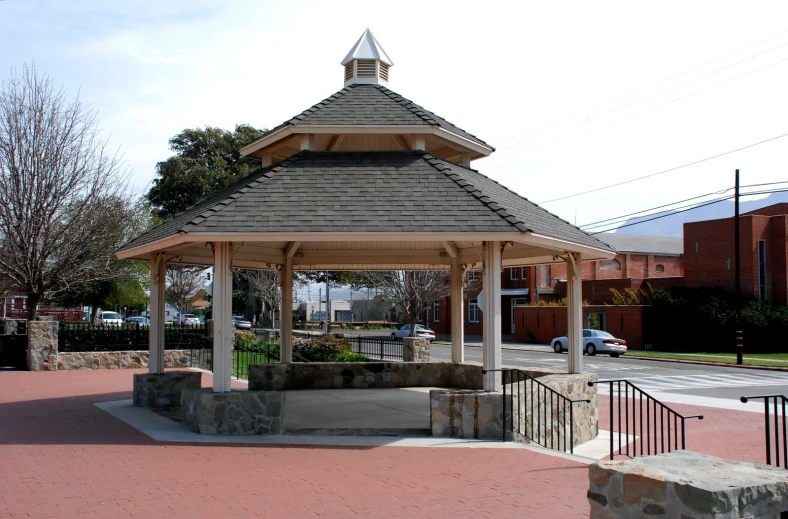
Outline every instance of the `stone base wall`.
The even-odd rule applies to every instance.
[[[170,408],[179,406],[181,402],[182,392],[189,389],[197,389],[201,387],[202,373],[198,372],[188,371],[186,372],[167,372],[160,374],[135,374],[133,378],[133,403],[138,406],[148,408]]]
[[[58,323],[51,321],[28,321],[28,348],[27,353],[28,369],[31,371],[53,371],[57,369],[58,328]]]
[[[619,461],[601,461],[589,467],[590,486],[587,494],[591,507],[590,519],[603,519],[646,517],[707,519],[716,518],[779,519],[788,515],[788,471],[782,468],[750,463],[731,461],[688,451],[675,451],[671,453]]]
[[[249,365],[249,391],[263,390],[267,391],[280,390],[313,389],[369,388],[431,387],[450,387],[466,389],[482,389],[482,366],[477,364],[458,364],[447,362],[370,362],[366,363],[280,363],[256,365]]]
[[[0,334],[14,334],[18,333],[19,326],[18,323],[25,321],[20,319],[6,318],[0,318]]]
[[[277,391],[234,391],[215,394],[211,388],[203,389],[186,389],[181,394],[182,422],[192,430],[204,434],[250,435],[255,434],[273,435],[282,433],[284,428],[284,410],[286,393]]]
[[[597,379],[593,374],[574,375],[562,374],[550,374],[538,378],[540,382],[572,400],[588,399],[592,402],[575,403],[571,418],[567,406],[559,405],[559,399],[555,397],[550,401],[550,393],[536,383],[524,382],[507,385],[507,393],[505,401],[503,392],[491,393],[480,391],[454,390],[434,390],[430,392],[430,411],[432,435],[438,437],[469,438],[503,440],[503,423],[510,424],[510,410],[514,410],[514,418],[519,421],[519,430],[525,432],[524,438],[507,434],[507,440],[523,440],[530,438],[542,445],[559,450],[565,450],[595,438],[598,434],[598,412],[596,402],[597,386],[588,387],[588,382]],[[536,416],[547,415],[546,426],[544,421],[532,430],[532,411],[535,424]],[[573,428],[570,435],[570,424]]]
[[[411,337],[405,337],[403,340],[403,358],[404,362],[430,362],[430,340]]]
[[[479,390],[464,390],[444,389],[430,391],[430,412],[431,434],[435,437],[446,437],[472,439],[502,440],[503,422],[503,393],[492,393]]]
[[[56,354],[56,370],[126,369],[148,368],[149,364],[149,350],[137,350],[135,351],[96,352],[80,352],[60,353]],[[165,368],[182,368],[193,367],[206,368],[209,366],[198,363],[206,361],[207,356],[201,354],[192,363],[191,350],[165,350]]]

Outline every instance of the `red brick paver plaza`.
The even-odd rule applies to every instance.
[[[571,518],[587,516],[587,465],[519,449],[281,447],[260,445],[187,444],[158,443],[94,406],[94,402],[129,399],[133,371],[109,371],[27,372],[0,372],[0,517],[242,517],[433,517],[542,517]]]

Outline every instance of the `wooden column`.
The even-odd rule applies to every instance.
[[[165,328],[165,302],[166,280],[166,257],[164,253],[152,253],[151,258],[150,318],[149,341],[149,373],[154,374],[164,373]]]
[[[213,340],[214,349],[213,364],[213,386],[214,392],[227,392],[231,390],[232,365],[232,355],[234,332],[234,325],[232,318],[232,244],[228,242],[216,242],[213,244],[214,250],[214,280],[212,300],[214,325]]]
[[[486,241],[484,247],[483,314],[483,369],[501,369],[501,273],[502,269],[501,242],[497,241]],[[501,372],[489,372],[484,375],[483,389],[490,392],[499,391],[501,387]]]
[[[293,351],[292,350],[292,324],[293,302],[293,282],[292,259],[286,258],[285,263],[282,267],[280,275],[282,294],[280,323],[281,321],[280,334],[280,362],[287,363],[292,362]]]
[[[567,306],[568,318],[568,373],[573,374],[579,374],[583,372],[583,337],[582,332],[583,328],[582,317],[582,271],[580,253],[569,253],[567,257],[567,296],[568,302]]]
[[[458,258],[453,258],[451,269],[451,315],[452,361],[456,363],[460,363],[464,362],[464,325],[463,318],[464,302],[463,298],[464,270],[460,264]]]

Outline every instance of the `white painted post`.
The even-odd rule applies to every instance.
[[[314,134],[301,134],[301,147],[300,145],[302,151],[312,151],[314,147]]]
[[[282,292],[280,325],[280,362],[287,363],[291,363],[293,355],[292,346],[292,320],[293,298],[293,282],[292,259],[286,258],[280,274]]]
[[[487,370],[501,368],[501,274],[502,270],[501,241],[487,241],[484,246],[483,313],[483,368]],[[489,372],[484,376],[483,387],[485,391],[493,392],[501,390],[501,372]]]
[[[465,152],[461,153],[461,165],[466,168],[470,168],[471,162],[471,154],[468,152]]]
[[[582,299],[582,272],[579,253],[569,253],[567,257],[567,287],[568,337],[568,373],[573,374],[579,374],[583,372]]]
[[[413,150],[417,150],[426,151],[426,138],[423,136],[418,136],[418,135],[414,137],[412,148]]]
[[[453,258],[451,269],[451,295],[450,299],[451,309],[451,316],[452,362],[456,363],[460,363],[464,362],[464,343],[463,298],[464,270],[460,264],[458,258]]]
[[[166,257],[164,253],[151,253],[151,260],[150,320],[149,337],[149,373],[154,374],[164,373],[165,326],[165,302],[166,280]]]
[[[214,242],[214,280],[212,301],[214,325],[213,340],[214,346],[213,369],[213,386],[214,392],[227,392],[231,390],[232,365],[232,353],[234,333],[234,325],[231,318],[232,308],[232,244],[228,242]]]
[[[264,151],[262,154],[261,163],[262,167],[266,167],[271,165],[272,163],[273,153],[270,151]]]

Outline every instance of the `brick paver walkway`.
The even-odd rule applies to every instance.
[[[0,372],[0,519],[11,517],[187,517],[191,519],[260,516],[272,518],[331,517],[395,518],[526,517],[576,518],[588,516],[586,465],[526,450],[500,449],[400,448],[348,448],[167,444],[155,442],[94,406],[93,402],[129,399],[134,370],[37,373]]]

